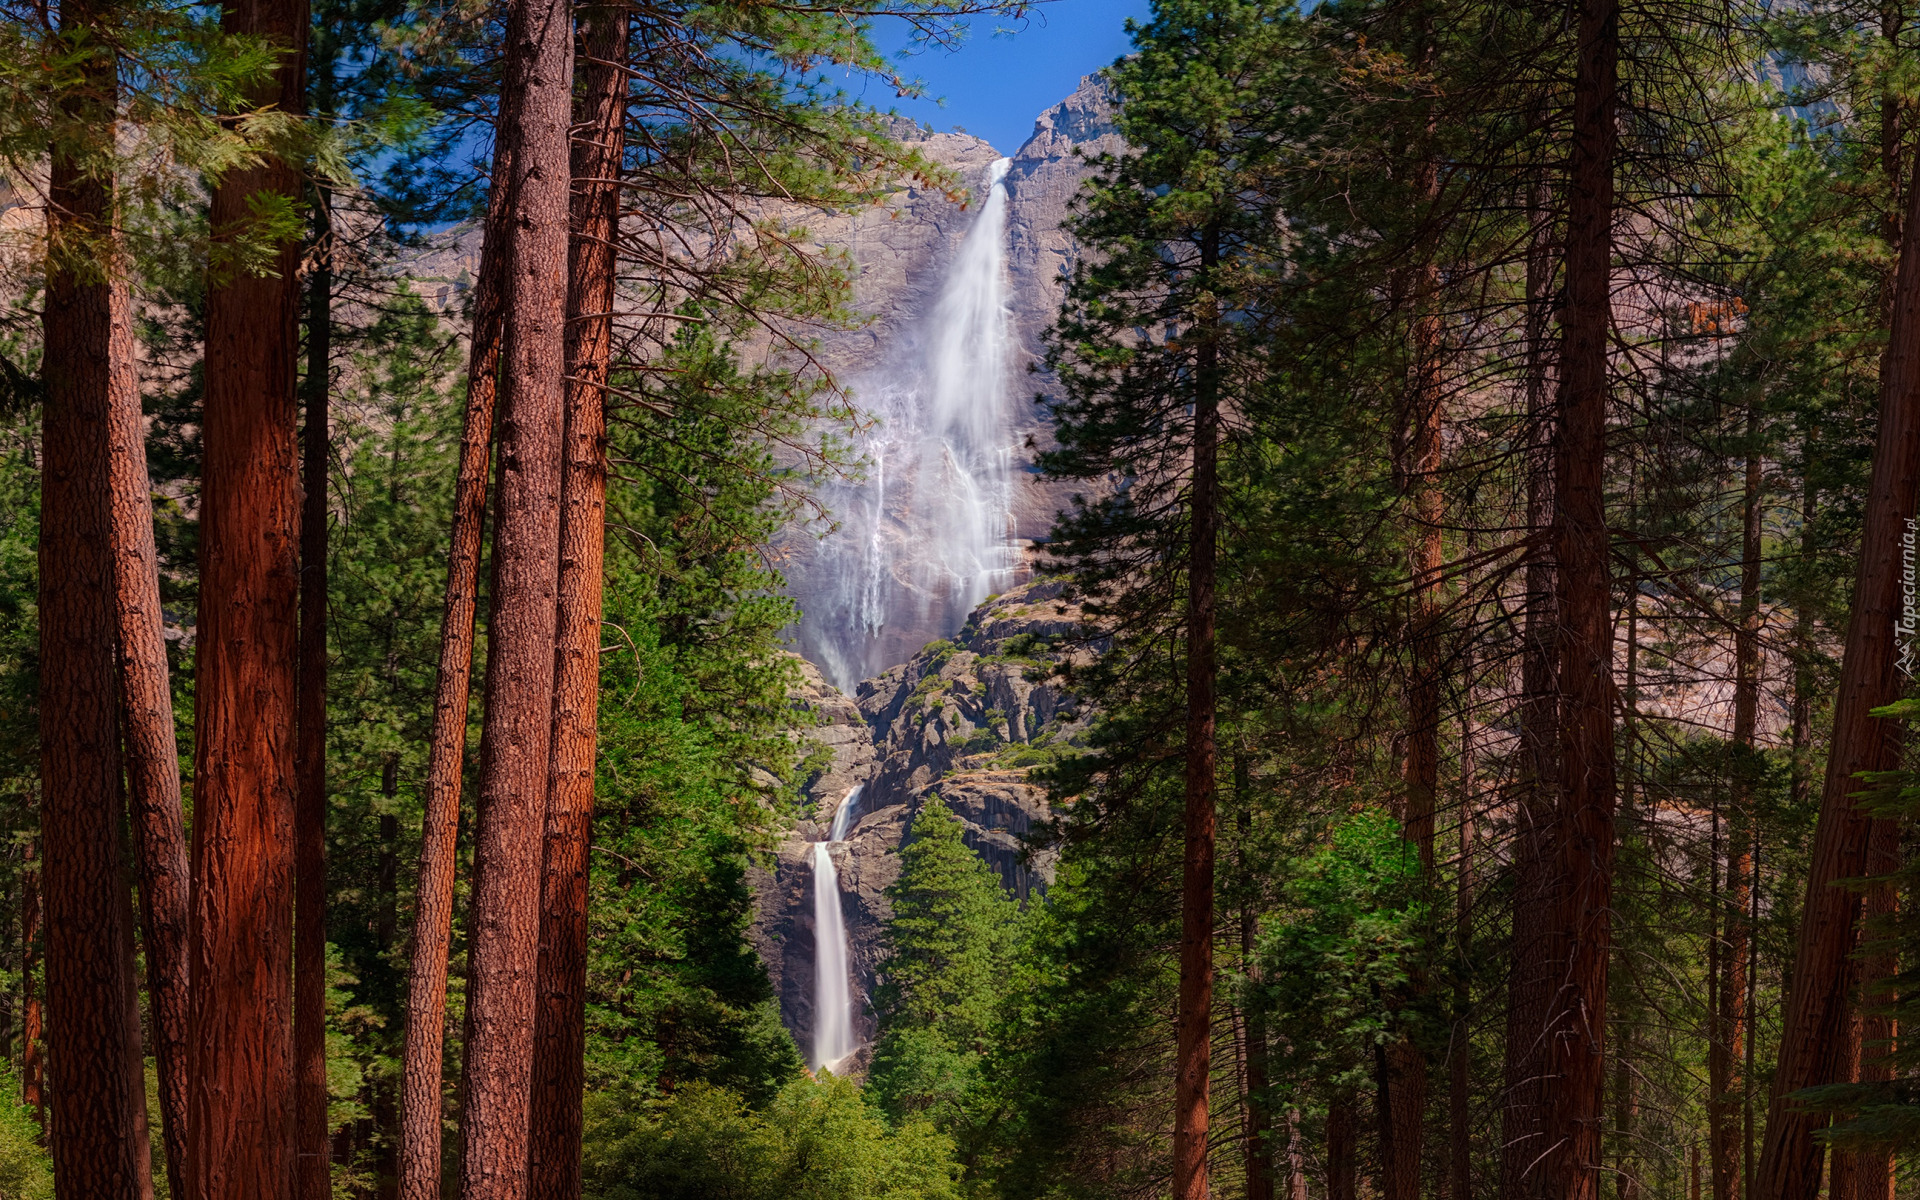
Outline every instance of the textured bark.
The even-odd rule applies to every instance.
[[[300,550],[299,648],[295,759],[297,792],[295,881],[294,1046],[296,1153],[295,1200],[331,1200],[325,1006],[327,978],[326,779],[328,481],[330,452],[329,412],[331,359],[331,238],[329,193],[320,188],[315,205],[316,262],[308,281],[308,362],[305,383]]]
[[[1910,183],[1895,286],[1890,342],[1882,375],[1878,437],[1866,504],[1860,558],[1834,706],[1834,722],[1764,1141],[1752,1191],[1757,1200],[1812,1200],[1819,1190],[1823,1147],[1816,1135],[1826,1119],[1788,1099],[1796,1090],[1839,1079],[1837,1055],[1849,1018],[1849,959],[1861,904],[1859,894],[1835,884],[1866,873],[1871,822],[1856,804],[1859,771],[1885,771],[1894,765],[1896,742],[1889,722],[1869,715],[1872,709],[1897,699],[1894,635],[1900,612],[1901,539],[1920,487],[1920,220],[1913,207],[1920,189]]]
[[[1551,966],[1544,957],[1545,916],[1552,871],[1558,766],[1554,647],[1557,617],[1552,554],[1543,539],[1552,525],[1554,502],[1548,391],[1549,364],[1548,319],[1552,274],[1543,196],[1534,196],[1536,231],[1527,264],[1528,524],[1535,543],[1529,553],[1524,576],[1520,782],[1513,840],[1513,885],[1503,1078],[1500,1195],[1505,1200],[1545,1195],[1543,1176],[1536,1168],[1543,1150],[1544,1120],[1545,1026],[1553,982]]]
[[[1288,1200],[1308,1200],[1308,1186],[1305,1165],[1305,1149],[1300,1128],[1300,1114],[1298,1109],[1290,1109],[1288,1113]]]
[[[187,1189],[188,1200],[289,1200],[293,1188],[292,951],[299,491],[295,442],[299,246],[289,241],[273,257],[270,274],[216,273],[208,289],[205,349],[200,601],[197,625]],[[255,37],[290,51],[254,99],[301,112],[308,6],[302,0],[232,0],[223,15],[224,32]],[[273,159],[223,176],[211,199],[217,246],[244,230],[255,202],[272,195],[298,201],[304,186],[295,165]]]
[[[116,677],[116,611],[111,544],[109,425],[116,390],[134,388],[130,300],[111,243],[111,185],[89,177],[84,166],[57,145],[52,156],[48,195],[50,257],[44,306],[42,466],[39,560],[39,716],[48,1046],[51,1052],[51,1145],[55,1185],[59,1195],[135,1199],[152,1195],[140,1034],[131,946],[131,914],[120,828],[123,813]],[[67,120],[103,120],[110,141],[117,80],[112,57],[97,54],[82,68],[101,108],[70,106]],[[84,33],[94,14],[78,4],[62,10],[62,33]]]
[[[460,805],[469,715],[475,624],[495,418],[505,280],[511,145],[497,144],[479,270],[476,282],[466,404],[455,491],[442,622],[409,970],[407,1022],[404,1041],[400,1131],[397,1152],[400,1200],[440,1200],[442,1192],[443,1067],[446,1003]]]
[[[36,984],[36,976],[40,969],[42,932],[40,897],[41,883],[34,842],[30,841],[23,851],[22,888],[22,985],[23,997],[22,1104],[30,1109],[43,1139],[46,1125],[43,1103],[43,1066],[41,1044],[43,1033],[43,1010],[40,991]]]
[[[182,806],[179,758],[163,624],[150,481],[145,452],[145,422],[134,372],[135,350],[131,320],[116,323],[109,358],[126,378],[110,390],[107,425],[113,578],[118,639],[120,711],[149,1000],[152,1047],[156,1067],[169,1190],[173,1196],[185,1196],[187,1077],[186,1049],[189,1012],[189,868]]]
[[[630,17],[627,8],[607,6],[583,10],[585,55],[571,166],[572,178],[566,345],[567,380],[550,774],[545,826],[528,1194],[534,1200],[576,1200],[580,1196],[585,994],[588,930],[588,860],[594,810],[607,466],[605,389],[611,362],[619,176],[623,156],[627,77],[618,64],[624,63]]]
[[[498,132],[513,161],[505,212],[511,214],[503,298],[499,512],[495,536],[480,787],[476,826],[468,1037],[463,1078],[461,1193],[463,1200],[519,1200],[526,1194],[542,870],[542,833],[548,788],[553,719],[556,609],[564,426],[569,174],[568,146],[573,48],[570,6],[557,0],[515,0],[509,11],[502,109],[515,115]]]
[[[1618,0],[1580,0],[1577,9],[1578,48],[1569,169],[1557,413],[1555,540],[1560,643],[1560,793],[1554,897],[1545,954],[1559,978],[1547,1020],[1546,1144],[1540,1168],[1546,1188],[1564,1200],[1592,1200],[1598,1194],[1604,1125],[1605,1041],[1615,809],[1614,697],[1608,530],[1604,511],[1614,156]]]
[[[1216,344],[1204,339],[1197,350],[1190,513],[1187,612],[1187,699],[1182,916],[1177,1010],[1173,1200],[1205,1200],[1209,1195],[1207,1152],[1213,975],[1212,948],[1214,914],[1216,753],[1215,662],[1217,498],[1217,459],[1220,424]],[[1218,231],[1210,228],[1203,236],[1202,270],[1210,270],[1218,262]]]

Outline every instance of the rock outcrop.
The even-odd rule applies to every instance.
[[[856,703],[813,676],[796,698],[823,722],[808,734],[830,750],[831,760],[807,791],[815,812],[778,846],[773,870],[756,877],[757,913],[753,936],[779,995],[784,1019],[804,1051],[811,1043],[814,1018],[813,842],[822,839],[836,807],[863,768],[856,819],[845,840],[832,846],[857,988],[862,999],[870,995],[885,956],[880,934],[889,911],[885,891],[899,876],[898,850],[910,839],[913,816],[934,792],[964,822],[964,840],[1000,873],[1004,885],[1023,899],[1044,890],[1051,878],[1052,854],[1029,844],[1028,837],[1049,815],[1044,790],[1027,778],[1033,768],[1073,752],[1087,724],[1083,708],[1052,676],[1062,658],[1080,653],[1081,610],[1062,598],[1060,583],[1040,579],[983,603],[954,637],[932,643],[907,662],[859,685]],[[863,1004],[853,1024],[862,1044],[873,1037],[873,1015]]]

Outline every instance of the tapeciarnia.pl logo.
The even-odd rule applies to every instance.
[[[1902,535],[1902,606],[1895,630],[1899,647],[1898,668],[1909,680],[1915,677],[1917,643],[1916,633],[1920,631],[1920,612],[1916,612],[1916,533],[1920,526],[1920,516],[1905,519],[1905,528]]]

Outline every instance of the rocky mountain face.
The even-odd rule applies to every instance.
[[[912,819],[929,795],[937,794],[965,825],[964,840],[999,872],[1005,887],[1024,898],[1044,889],[1051,878],[1052,855],[1028,848],[1027,835],[1050,816],[1044,791],[1027,779],[1031,769],[1072,751],[1087,722],[1079,702],[1050,678],[1059,662],[1078,651],[1069,644],[1080,628],[1081,610],[1062,598],[1059,582],[1039,579],[982,604],[953,638],[936,641],[897,667],[861,684],[853,699],[830,687],[812,668],[794,698],[818,723],[808,733],[832,758],[807,789],[814,811],[779,845],[773,870],[757,873],[754,941],[771,975],[787,1025],[804,1051],[813,1038],[816,952],[811,843],[824,839],[837,807],[857,788],[857,817],[844,841],[831,845],[859,997],[869,996],[883,967],[882,927],[890,910],[884,892],[899,876],[898,850],[910,839]],[[856,1039],[865,1044],[874,1034],[873,1014],[861,1003],[854,1020]]]

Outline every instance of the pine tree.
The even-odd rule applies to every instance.
[[[900,850],[901,874],[886,892],[892,908],[885,931],[887,953],[882,982],[873,995],[881,1026],[869,1081],[882,1107],[897,1121],[927,1113],[947,1128],[957,1123],[977,1082],[982,1050],[990,1043],[1017,933],[1018,906],[998,875],[963,842],[964,826],[936,795],[930,795],[913,818],[909,842]]]

